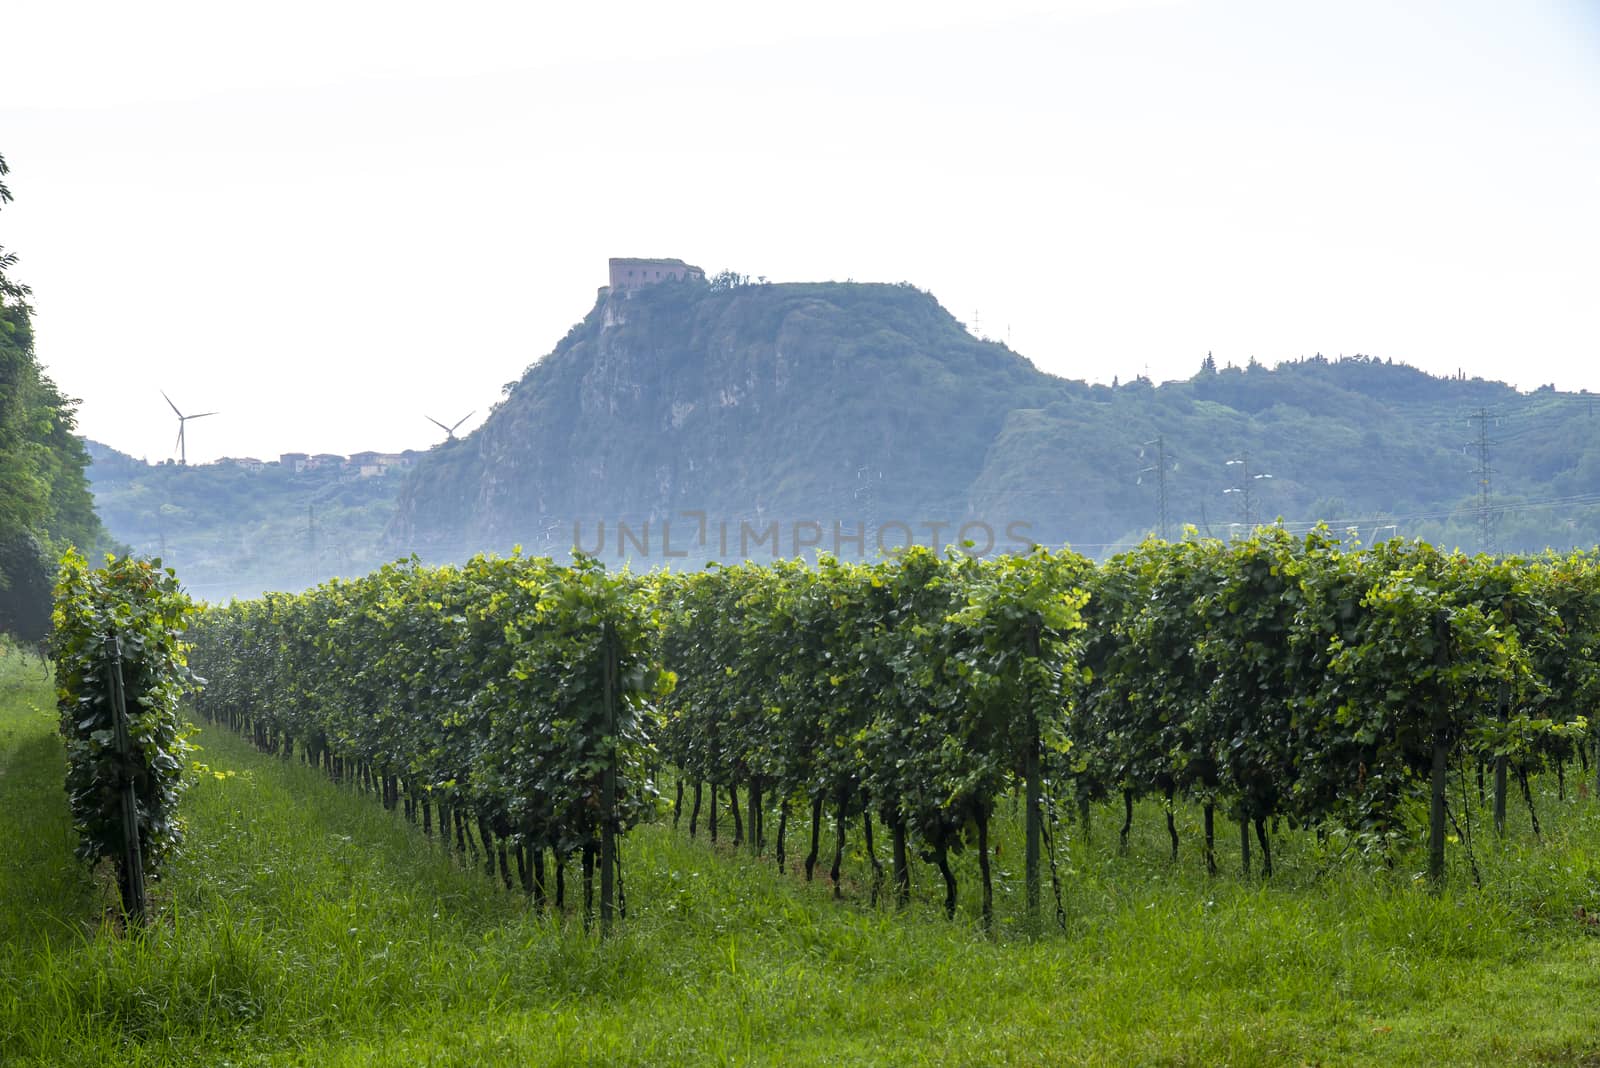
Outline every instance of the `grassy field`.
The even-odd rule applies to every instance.
[[[852,856],[845,901],[763,863],[651,826],[627,840],[629,916],[621,935],[602,946],[575,922],[532,915],[520,895],[452,863],[400,819],[297,766],[261,756],[222,731],[206,731],[204,761],[229,777],[205,776],[187,798],[190,846],[155,892],[165,919],[141,939],[120,936],[108,915],[113,889],[74,862],[48,684],[38,662],[0,654],[0,1065],[42,1065],[915,1064],[1600,1064],[1600,936],[1574,912],[1600,909],[1600,806],[1542,797],[1545,844],[1525,840],[1526,810],[1514,809],[1517,836],[1504,848],[1478,843],[1484,890],[1455,869],[1446,892],[1430,896],[1415,879],[1420,857],[1389,871],[1318,853],[1310,836],[1284,833],[1271,883],[1204,875],[1194,848],[1196,814],[1181,813],[1185,856],[1172,868],[1158,810],[1141,808],[1129,855],[1117,856],[1111,812],[1098,813],[1095,840],[1065,845],[1067,930],[1032,939],[1005,923],[992,941],[975,927],[976,874],[963,867],[962,917],[950,924],[940,914],[932,868],[916,869],[916,901],[905,915],[865,904],[865,859]],[[1003,840],[997,909],[1004,920],[1021,910],[1012,838]]]

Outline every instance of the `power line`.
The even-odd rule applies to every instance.
[[[1396,525],[1474,517],[1479,514],[1479,506],[1475,503],[1470,506],[1443,510],[1358,517],[1287,521],[1282,523],[1283,528],[1292,533],[1306,533],[1320,525],[1334,529],[1369,526],[1384,528]],[[1600,492],[1588,493],[1501,503],[1497,511],[1525,511],[1600,506]]]

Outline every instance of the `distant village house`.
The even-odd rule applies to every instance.
[[[350,465],[359,471],[360,478],[380,477],[386,474],[390,469],[407,470],[414,466],[416,455],[415,450],[407,450],[400,453],[387,453],[375,451],[365,451],[352,454],[349,459]]]
[[[333,453],[311,454],[296,452],[279,454],[278,462],[281,467],[296,474],[317,470],[338,469],[352,475],[358,474],[362,478],[382,476],[392,469],[408,470],[415,465],[418,454],[415,449],[396,453],[362,451],[347,457]],[[251,470],[259,470],[266,465],[259,460],[246,459],[231,461],[241,465],[256,464]]]

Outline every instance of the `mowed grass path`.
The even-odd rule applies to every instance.
[[[12,1065],[945,1064],[1600,1064],[1600,939],[1573,912],[1600,907],[1600,814],[1591,801],[1545,802],[1546,844],[1478,845],[1487,888],[1476,892],[1460,870],[1442,895],[1426,894],[1403,863],[1393,873],[1316,855],[1310,836],[1282,835],[1279,874],[1269,884],[1199,871],[1192,813],[1183,813],[1184,859],[1171,868],[1158,810],[1141,807],[1133,848],[1119,858],[1111,813],[1099,813],[1094,844],[1071,843],[1065,882],[1069,929],[1032,940],[1007,925],[991,941],[971,922],[977,881],[965,860],[962,917],[952,924],[940,915],[931,868],[917,867],[917,900],[906,914],[869,907],[859,891],[836,904],[829,890],[657,826],[630,835],[626,857],[630,914],[620,936],[602,945],[574,921],[533,916],[520,895],[452,863],[404,822],[297,765],[261,756],[220,729],[204,733],[205,762],[232,777],[205,777],[188,797],[189,847],[156,891],[165,919],[143,938],[124,938],[105,918],[111,890],[72,859],[50,692],[38,663],[0,655],[0,1064]],[[1015,917],[1020,899],[1010,838],[1002,847],[1001,917]],[[865,883],[865,860],[852,856],[849,891]]]

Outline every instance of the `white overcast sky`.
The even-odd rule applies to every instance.
[[[509,382],[590,309],[610,255],[670,256],[777,280],[909,281],[931,292],[959,318],[1058,374],[1095,380],[1189,377],[1209,349],[1221,363],[1360,353],[1536,386],[1600,390],[1600,3],[1588,0],[1307,3],[977,2],[637,3],[68,3],[8,0],[0,84],[0,141],[16,202],[0,213],[0,244],[22,256],[13,276],[34,286],[39,355],[63,389],[80,398],[83,432],[152,461],[172,455],[175,422],[157,387],[186,409],[222,412],[190,426],[190,457],[424,447],[440,436],[422,417],[479,422]]]

